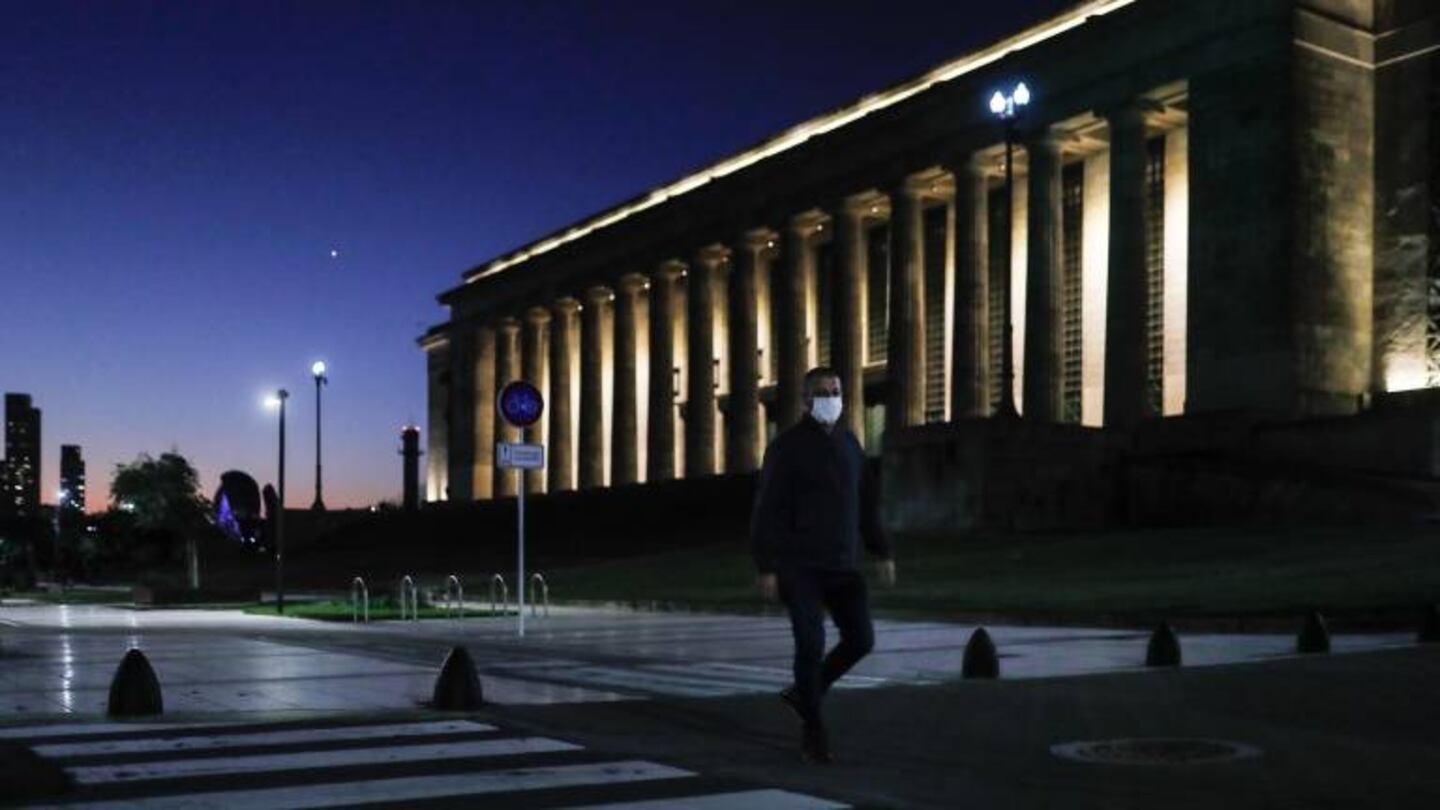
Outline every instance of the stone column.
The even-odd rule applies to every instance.
[[[581,489],[602,487],[605,483],[603,396],[603,313],[612,293],[608,287],[597,286],[586,289],[581,316],[582,329],[581,342],[581,370],[579,468],[579,485]]]
[[[498,321],[496,327],[496,342],[495,383],[496,395],[508,383],[520,377],[520,358],[519,321],[511,317],[506,317]],[[515,472],[496,467],[494,471],[494,493],[496,497],[514,496],[517,492]],[[497,416],[496,442],[516,442],[520,440],[519,430],[508,425]]]
[[[768,271],[768,246],[775,236],[771,231],[760,229],[743,234],[732,266],[728,301],[729,319],[729,403],[726,419],[726,472],[752,472],[759,467],[760,430],[757,278]]]
[[[426,501],[438,501],[447,500],[449,496],[449,466],[450,378],[450,342],[448,337],[427,335],[424,346],[427,364],[427,434]]]
[[[473,501],[474,436],[473,423],[475,387],[472,376],[474,369],[474,333],[469,323],[457,322],[451,325],[449,367],[445,370],[449,377],[447,410],[449,445],[447,477],[447,500],[458,502]]]
[[[887,432],[923,423],[925,367],[924,336],[924,247],[922,185],[908,179],[892,192],[890,310],[886,376],[888,392],[885,423]]]
[[[955,184],[956,262],[953,308],[952,403],[952,420],[985,416],[988,412],[990,387],[988,354],[990,341],[989,302],[988,182],[977,156],[962,161],[954,167]]]
[[[675,406],[673,385],[675,320],[676,312],[676,285],[685,265],[676,259],[661,264],[652,277],[650,293],[649,333],[650,348],[647,454],[647,483],[675,479]]]
[[[688,276],[687,296],[687,355],[688,368],[685,431],[685,477],[691,478],[714,474],[716,470],[715,446],[716,420],[714,321],[714,288],[717,276],[728,255],[728,250],[722,246],[714,245],[699,250]]]
[[[813,275],[815,249],[812,240],[817,220],[815,214],[804,214],[791,219],[784,236],[785,267],[776,290],[776,355],[777,361],[776,410],[776,431],[783,431],[798,421],[803,411],[803,377],[806,370],[807,358],[805,338],[806,312],[805,281]]]
[[[477,500],[493,498],[494,494],[494,444],[496,440],[496,356],[496,331],[494,326],[478,326],[475,331],[474,388],[473,418],[475,459],[473,476],[474,496]]]
[[[522,375],[525,380],[535,386],[544,396],[547,391],[550,311],[544,307],[536,306],[527,310],[522,338]],[[539,494],[545,492],[546,474],[543,470],[527,470],[524,474],[527,494]],[[546,421],[542,413],[542,419],[525,430],[525,440],[530,443],[546,444]]]
[[[1147,321],[1148,299],[1146,215],[1146,139],[1144,111],[1137,105],[1128,104],[1107,114],[1110,125],[1111,151],[1109,253],[1104,382],[1104,424],[1109,427],[1132,428],[1142,419],[1154,415],[1147,393]]]
[[[834,284],[831,329],[831,364],[841,378],[843,407],[841,422],[864,444],[864,368],[863,347],[864,299],[868,253],[868,243],[865,217],[874,203],[870,199],[853,197],[844,201],[831,217],[836,225],[837,263]]]
[[[1047,133],[1025,143],[1029,155],[1026,295],[1025,358],[1023,386],[1024,418],[1034,421],[1057,422],[1062,412],[1063,327],[1062,304],[1061,154],[1059,141]]]
[[[550,381],[548,403],[549,431],[547,456],[548,486],[550,492],[574,490],[575,486],[574,463],[574,449],[571,370],[575,335],[575,318],[580,306],[576,298],[564,297],[553,304],[550,341]]]
[[[646,278],[642,275],[632,273],[621,277],[616,291],[614,315],[613,370],[613,405],[611,451],[611,486],[638,482],[638,415],[636,367],[637,363],[637,309]]]

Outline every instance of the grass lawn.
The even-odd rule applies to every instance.
[[[1022,615],[1250,616],[1287,613],[1310,608],[1351,613],[1405,609],[1440,600],[1440,529],[1387,529],[1285,529],[1251,528],[1148,530],[979,538],[902,538],[895,542],[900,584],[893,590],[871,588],[876,608],[893,614],[940,617],[970,612]],[[745,547],[738,545],[678,551],[546,572],[556,599],[670,602],[700,607],[755,608],[753,573]]]
[[[325,601],[321,602],[287,602],[285,616],[328,621],[338,621],[349,622],[353,620],[352,606],[349,601]],[[372,621],[401,619],[400,611],[397,605],[389,601],[371,603],[368,616]],[[451,618],[456,614],[443,608],[423,605],[418,608],[419,619],[438,619]],[[243,612],[258,615],[276,615],[276,607],[272,604],[248,606]],[[487,610],[477,610],[467,609],[463,615],[468,618],[496,615]]]

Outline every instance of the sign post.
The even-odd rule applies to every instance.
[[[498,442],[496,446],[496,462],[501,469],[516,469],[517,483],[517,635],[523,639],[525,628],[525,485],[523,470],[544,468],[545,462],[544,446],[540,444]],[[544,404],[542,395],[536,387],[525,381],[512,381],[504,386],[497,399],[497,408],[503,420],[512,426],[522,430],[536,423],[543,412]]]

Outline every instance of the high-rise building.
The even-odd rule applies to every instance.
[[[84,514],[86,506],[86,482],[85,463],[79,445],[66,444],[61,446],[60,471],[60,490],[57,508],[64,512]]]
[[[5,487],[0,507],[5,513],[20,517],[31,517],[38,514],[40,505],[41,441],[41,411],[34,407],[29,394],[7,393],[5,397]]]

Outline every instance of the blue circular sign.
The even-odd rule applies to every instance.
[[[512,426],[520,428],[527,427],[537,422],[543,413],[544,403],[541,393],[534,385],[522,380],[516,380],[505,385],[498,397],[498,409],[503,419]]]

